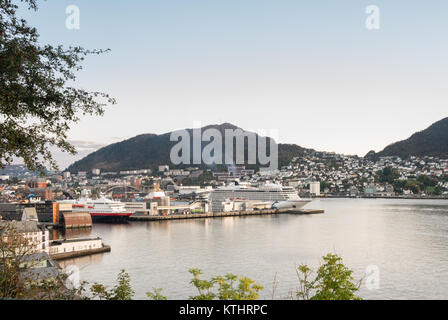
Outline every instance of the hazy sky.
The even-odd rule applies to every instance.
[[[84,88],[107,92],[117,99],[118,105],[108,108],[104,118],[89,117],[73,127],[69,138],[81,146],[82,156],[104,144],[125,139],[143,133],[161,133],[192,126],[199,120],[203,125],[230,122],[246,129],[278,129],[280,142],[293,143],[321,150],[363,155],[372,149],[379,151],[390,143],[404,138],[447,116],[448,80],[448,43],[446,39],[448,28],[448,1],[381,0],[376,1],[292,0],[121,0],[49,0],[41,2],[39,13],[25,13],[29,22],[38,27],[42,42],[82,45],[87,48],[111,48],[110,54],[90,57],[79,75],[78,85]],[[380,30],[368,30],[365,26],[367,5],[377,5],[380,10]],[[80,8],[80,30],[68,30],[65,25],[67,6],[73,4]],[[58,155],[61,165],[66,166],[70,160]]]

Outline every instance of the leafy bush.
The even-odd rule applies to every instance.
[[[313,271],[306,265],[302,265],[298,266],[297,271],[300,288],[297,292],[296,295],[299,300],[358,300],[362,299],[354,294],[360,289],[361,281],[355,283],[352,275],[353,271],[346,267],[342,262],[342,258],[335,254],[330,253],[323,257],[323,262],[316,272],[316,276],[312,280],[311,278]]]
[[[193,276],[191,282],[200,294],[189,298],[192,300],[212,300],[216,299],[221,300],[256,300],[260,297],[258,293],[265,288],[248,277],[239,277],[232,274],[228,274],[224,276],[219,276],[215,277],[210,280],[203,280],[198,277],[203,273],[198,269],[190,269],[189,271]]]
[[[104,285],[97,283],[93,284],[90,290],[94,298],[98,298],[101,300],[132,300],[135,293],[132,288],[130,284],[130,278],[129,274],[124,271],[126,270],[121,270],[117,277],[117,284],[112,289],[108,290]]]

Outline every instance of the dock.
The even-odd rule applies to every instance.
[[[100,248],[91,249],[85,250],[68,252],[56,254],[50,254],[51,259],[56,260],[64,260],[69,259],[86,256],[94,254],[102,253],[111,251],[111,247],[107,245],[104,245]]]
[[[240,211],[236,212],[227,212],[209,213],[187,214],[158,215],[134,215],[128,218],[131,221],[161,221],[170,220],[193,219],[200,219],[215,218],[232,217],[253,216],[274,215],[287,214],[306,215],[323,214],[325,210],[315,209],[289,210],[278,210],[270,209],[268,210]]]

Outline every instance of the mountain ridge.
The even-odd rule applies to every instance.
[[[375,158],[387,156],[398,156],[402,158],[408,158],[411,156],[427,156],[444,157],[448,158],[448,117],[447,117],[434,123],[427,128],[413,134],[407,139],[393,143],[387,146],[381,151],[377,153],[371,151],[365,156],[368,158]]]
[[[67,170],[73,173],[79,171],[89,171],[95,168],[104,171],[118,171],[140,169],[144,168],[155,169],[160,165],[166,164],[176,168],[184,168],[192,165],[172,165],[170,159],[171,148],[179,142],[170,140],[171,132],[167,132],[159,135],[150,133],[146,134],[141,134],[126,140],[105,146],[70,165]],[[412,156],[432,156],[448,158],[448,117],[434,123],[426,129],[414,133],[407,139],[390,144],[378,153],[371,151],[364,156],[368,159],[377,159],[384,156],[398,156],[402,158],[408,158]],[[286,165],[295,157],[299,156],[306,152],[317,152],[313,149],[305,148],[295,144],[283,144],[278,143],[279,167]],[[246,133],[251,132],[227,122],[225,123],[208,125],[201,128],[202,132],[210,128],[217,129],[224,137],[226,129],[240,129]],[[189,134],[191,139],[193,128],[185,129]],[[247,159],[247,145],[245,141],[245,159]],[[203,142],[202,149],[209,143]],[[254,169],[259,169],[258,162]],[[205,164],[199,167],[208,168]],[[255,167],[250,164],[246,167]]]
[[[80,171],[90,171],[93,169],[100,169],[103,171],[119,171],[141,169],[155,169],[160,165],[168,164],[171,167],[181,168],[193,165],[180,165],[176,166],[171,164],[170,157],[171,148],[179,142],[169,140],[172,132],[168,132],[159,135],[155,134],[141,134],[126,140],[108,145],[71,164],[66,170],[74,173]],[[279,152],[279,166],[285,165],[289,163],[293,157],[302,154],[306,151],[315,151],[312,149],[308,149],[292,144],[278,144]],[[208,129],[217,129],[224,137],[226,129],[240,129],[246,133],[251,132],[227,122],[225,123],[208,125],[201,128],[202,132]],[[189,134],[191,139],[193,128],[185,129]],[[247,143],[245,143],[245,159],[247,159]],[[256,166],[247,164],[247,168],[254,167],[258,168],[258,162]],[[202,149],[209,143],[203,142]],[[202,167],[209,167],[204,165],[199,165]],[[225,142],[222,146],[225,147]]]

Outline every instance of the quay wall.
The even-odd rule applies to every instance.
[[[324,210],[308,209],[302,210],[265,210],[249,211],[227,212],[211,213],[189,214],[163,215],[147,215],[133,216],[129,217],[129,220],[134,221],[161,221],[168,220],[191,219],[218,218],[224,217],[247,216],[273,215],[282,214],[320,214],[324,213]]]
[[[111,251],[111,247],[107,245],[105,245],[99,248],[85,250],[69,252],[54,254],[50,254],[50,258],[54,260],[62,260],[69,259],[96,254],[100,253],[109,252]]]

